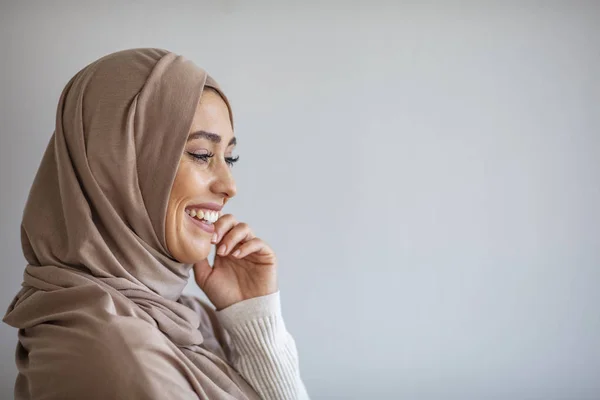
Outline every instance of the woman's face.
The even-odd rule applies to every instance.
[[[221,214],[220,209],[236,192],[235,183],[231,173],[231,165],[237,160],[232,157],[235,141],[226,103],[214,90],[205,89],[194,116],[186,145],[180,160],[178,169],[170,195],[166,218],[166,244],[171,255],[180,262],[189,264],[198,262],[207,258],[211,248],[211,241],[214,231],[213,221]]]

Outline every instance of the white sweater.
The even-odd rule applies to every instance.
[[[231,337],[234,348],[230,361],[236,369],[255,389],[262,399],[269,400],[308,400],[309,397],[300,376],[298,355],[294,339],[287,331],[282,317],[279,292],[273,294],[242,301],[215,313],[219,321]]]

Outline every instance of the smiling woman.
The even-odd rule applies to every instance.
[[[134,49],[108,55],[82,69],[66,86],[59,102],[56,127],[30,192],[22,223],[22,245],[27,264],[22,288],[10,306],[4,321],[20,330],[16,361],[19,371],[15,391],[16,399],[106,399],[113,398],[158,399],[309,399],[300,376],[296,346],[282,319],[277,282],[277,263],[274,251],[247,226],[222,209],[237,192],[231,168],[237,160],[231,110],[228,100],[214,80],[189,60],[162,49]],[[182,293],[193,267],[196,282],[215,307]],[[212,246],[218,246],[213,264],[207,259]]]
[[[191,130],[183,151],[170,195],[166,218],[166,244],[173,257],[182,262],[194,264],[196,282],[215,306],[219,310],[241,301],[277,292],[276,270],[276,258],[272,250],[261,240],[255,237],[248,224],[238,222],[232,215],[221,215],[222,207],[237,193],[230,167],[239,159],[231,155],[238,139],[234,138],[228,104],[215,89],[208,89],[202,94],[192,121]],[[207,259],[212,244],[218,245],[214,268],[209,265]],[[241,279],[248,274],[248,280]]]

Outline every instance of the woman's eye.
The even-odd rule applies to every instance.
[[[203,153],[199,154],[199,153],[188,152],[189,155],[197,161],[200,162],[204,163],[208,162],[210,158],[214,157],[214,154],[212,153]]]
[[[225,157],[225,160],[227,164],[231,167],[239,160],[239,156],[235,156],[237,157]]]

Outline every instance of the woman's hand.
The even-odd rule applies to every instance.
[[[215,225],[215,235],[212,241],[218,247],[212,268],[206,259],[193,265],[196,282],[216,308],[220,310],[243,300],[275,293],[278,289],[276,271],[276,257],[272,249],[264,242],[255,236],[247,224],[238,222],[230,213],[219,218]]]

